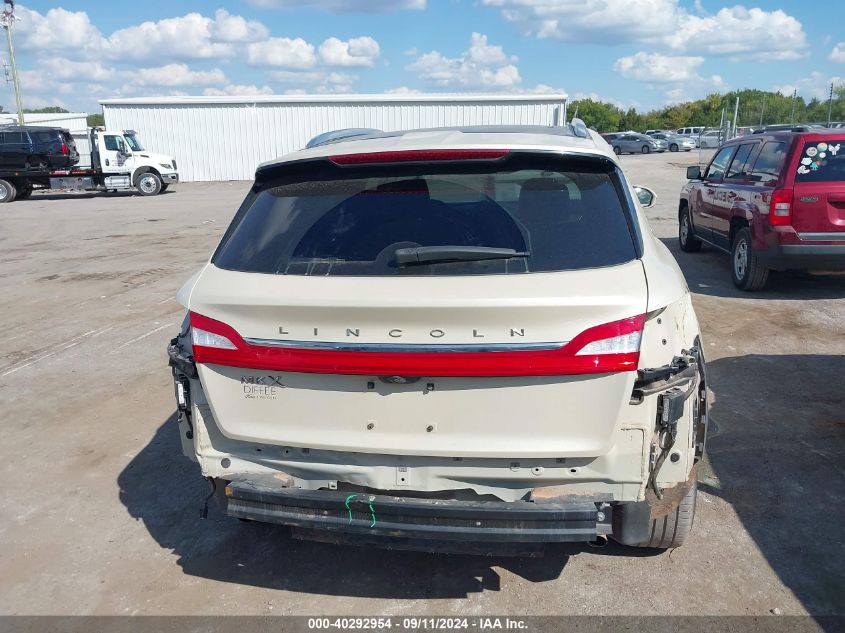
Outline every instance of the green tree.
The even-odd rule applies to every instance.
[[[58,106],[51,106],[38,109],[24,109],[23,112],[26,113],[66,113],[70,112],[66,109]]]
[[[101,127],[105,125],[104,119],[104,115],[101,113],[94,114],[89,114],[87,118],[87,125],[90,127]]]

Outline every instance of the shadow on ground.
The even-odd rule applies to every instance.
[[[842,542],[845,499],[845,357],[816,355],[747,355],[708,362],[708,383],[716,397],[709,417],[713,424],[708,442],[708,459],[712,474],[706,468],[699,472],[701,489],[719,496],[730,504],[770,566],[812,615],[845,614],[845,549]]]
[[[833,299],[845,297],[845,274],[816,274],[800,271],[771,272],[767,284],[762,290],[754,292],[744,292],[734,287],[731,276],[731,255],[705,244],[699,253],[686,253],[680,250],[677,238],[664,238],[660,240],[667,246],[678,261],[683,270],[691,291],[696,294],[720,297],[771,300],[789,300],[802,301],[814,299]]]

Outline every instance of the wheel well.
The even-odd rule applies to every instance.
[[[729,242],[732,245],[736,234],[741,229],[748,226],[748,222],[745,218],[739,217],[735,217],[731,219],[730,225]]]
[[[679,204],[678,211],[679,217],[684,211],[688,209],[688,202],[685,200],[681,200]]]
[[[155,174],[161,179],[161,175],[159,171],[152,167],[144,166],[145,167],[140,167],[135,171],[132,182],[133,186],[137,186],[141,175],[145,173],[151,172]]]

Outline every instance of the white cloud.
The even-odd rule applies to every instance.
[[[183,16],[163,19],[156,22],[150,21],[116,31],[108,37],[108,55],[111,59],[120,60],[191,59],[206,59],[227,57],[235,53],[231,43],[215,40],[216,21],[197,13],[190,13]]]
[[[809,75],[789,84],[782,84],[774,87],[775,90],[787,96],[792,96],[793,90],[797,90],[799,96],[804,97],[805,100],[815,98],[824,101],[828,100],[831,82],[836,86],[845,85],[845,77],[837,76],[830,76],[817,71],[813,71]]]
[[[316,62],[315,47],[301,38],[271,38],[266,40],[249,44],[247,48],[247,64],[255,66],[279,67],[288,68],[311,68]]]
[[[320,70],[310,71],[274,71],[270,73],[271,79],[281,84],[299,86],[295,88],[290,88],[285,91],[286,94],[303,94],[307,91],[302,86],[308,86],[311,92],[322,93],[336,93],[351,92],[355,83],[358,79],[357,75],[335,72],[327,72]]]
[[[800,21],[781,10],[767,11],[757,8],[748,9],[741,5],[723,8],[714,14],[706,14],[698,4],[696,13],[691,13],[680,5],[679,0],[481,0],[481,4],[500,9],[504,18],[525,32],[537,37],[615,45],[622,43],[636,43],[660,46],[675,53],[690,53],[710,55],[724,55],[742,59],[769,60],[793,59],[804,56],[807,47],[806,36]]]
[[[91,22],[86,12],[82,11],[74,12],[59,8],[50,9],[45,15],[19,5],[15,12],[23,19],[14,26],[16,48],[23,50],[34,50],[42,52],[63,51],[73,50],[76,56],[98,55],[106,44],[102,34]]]
[[[386,94],[407,95],[413,95],[422,94],[422,91],[412,88],[405,86],[401,86],[386,90],[385,91]]]
[[[227,80],[225,73],[219,67],[206,71],[193,71],[185,64],[173,63],[158,67],[140,68],[133,71],[130,84],[137,86],[209,86],[225,84]]]
[[[408,9],[421,10],[426,8],[426,0],[310,0],[309,7],[325,9],[335,12],[364,12],[373,13]],[[299,0],[247,0],[250,4],[264,8],[302,8],[303,2]]]
[[[218,9],[215,13],[215,17],[212,27],[212,35],[223,42],[248,42],[266,39],[270,36],[269,30],[260,21],[248,20],[241,16],[229,14],[225,9]]]
[[[343,41],[334,37],[329,38],[322,43],[319,48],[320,57],[323,63],[333,66],[372,66],[380,53],[380,47],[376,40],[368,36],[363,36]]]
[[[633,55],[617,59],[613,66],[613,70],[625,78],[640,81],[658,83],[669,83],[686,82],[697,77],[697,70],[705,61],[704,57],[692,56],[668,56],[656,53],[639,52]]]
[[[514,57],[507,57],[499,46],[492,46],[487,43],[487,36],[477,33],[472,33],[470,48],[459,57],[449,58],[436,51],[423,54],[405,68],[427,83],[440,87],[459,87],[512,88],[521,84],[521,76],[514,62],[518,60]]]
[[[828,59],[832,61],[841,63],[845,63],[845,42],[838,42],[834,47],[828,57]]]
[[[254,84],[247,85],[235,84],[230,84],[220,88],[206,88],[202,93],[207,96],[242,96],[265,95],[271,95],[275,93],[270,86],[265,85],[260,87]]]

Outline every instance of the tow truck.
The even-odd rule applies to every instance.
[[[112,131],[101,128],[92,128],[88,131],[91,150],[91,166],[61,170],[55,170],[39,168],[23,169],[0,169],[0,204],[27,198],[36,190],[115,191],[134,190],[144,196],[152,196],[160,194],[179,181],[176,160],[172,157],[148,151],[142,146],[135,130]]]

